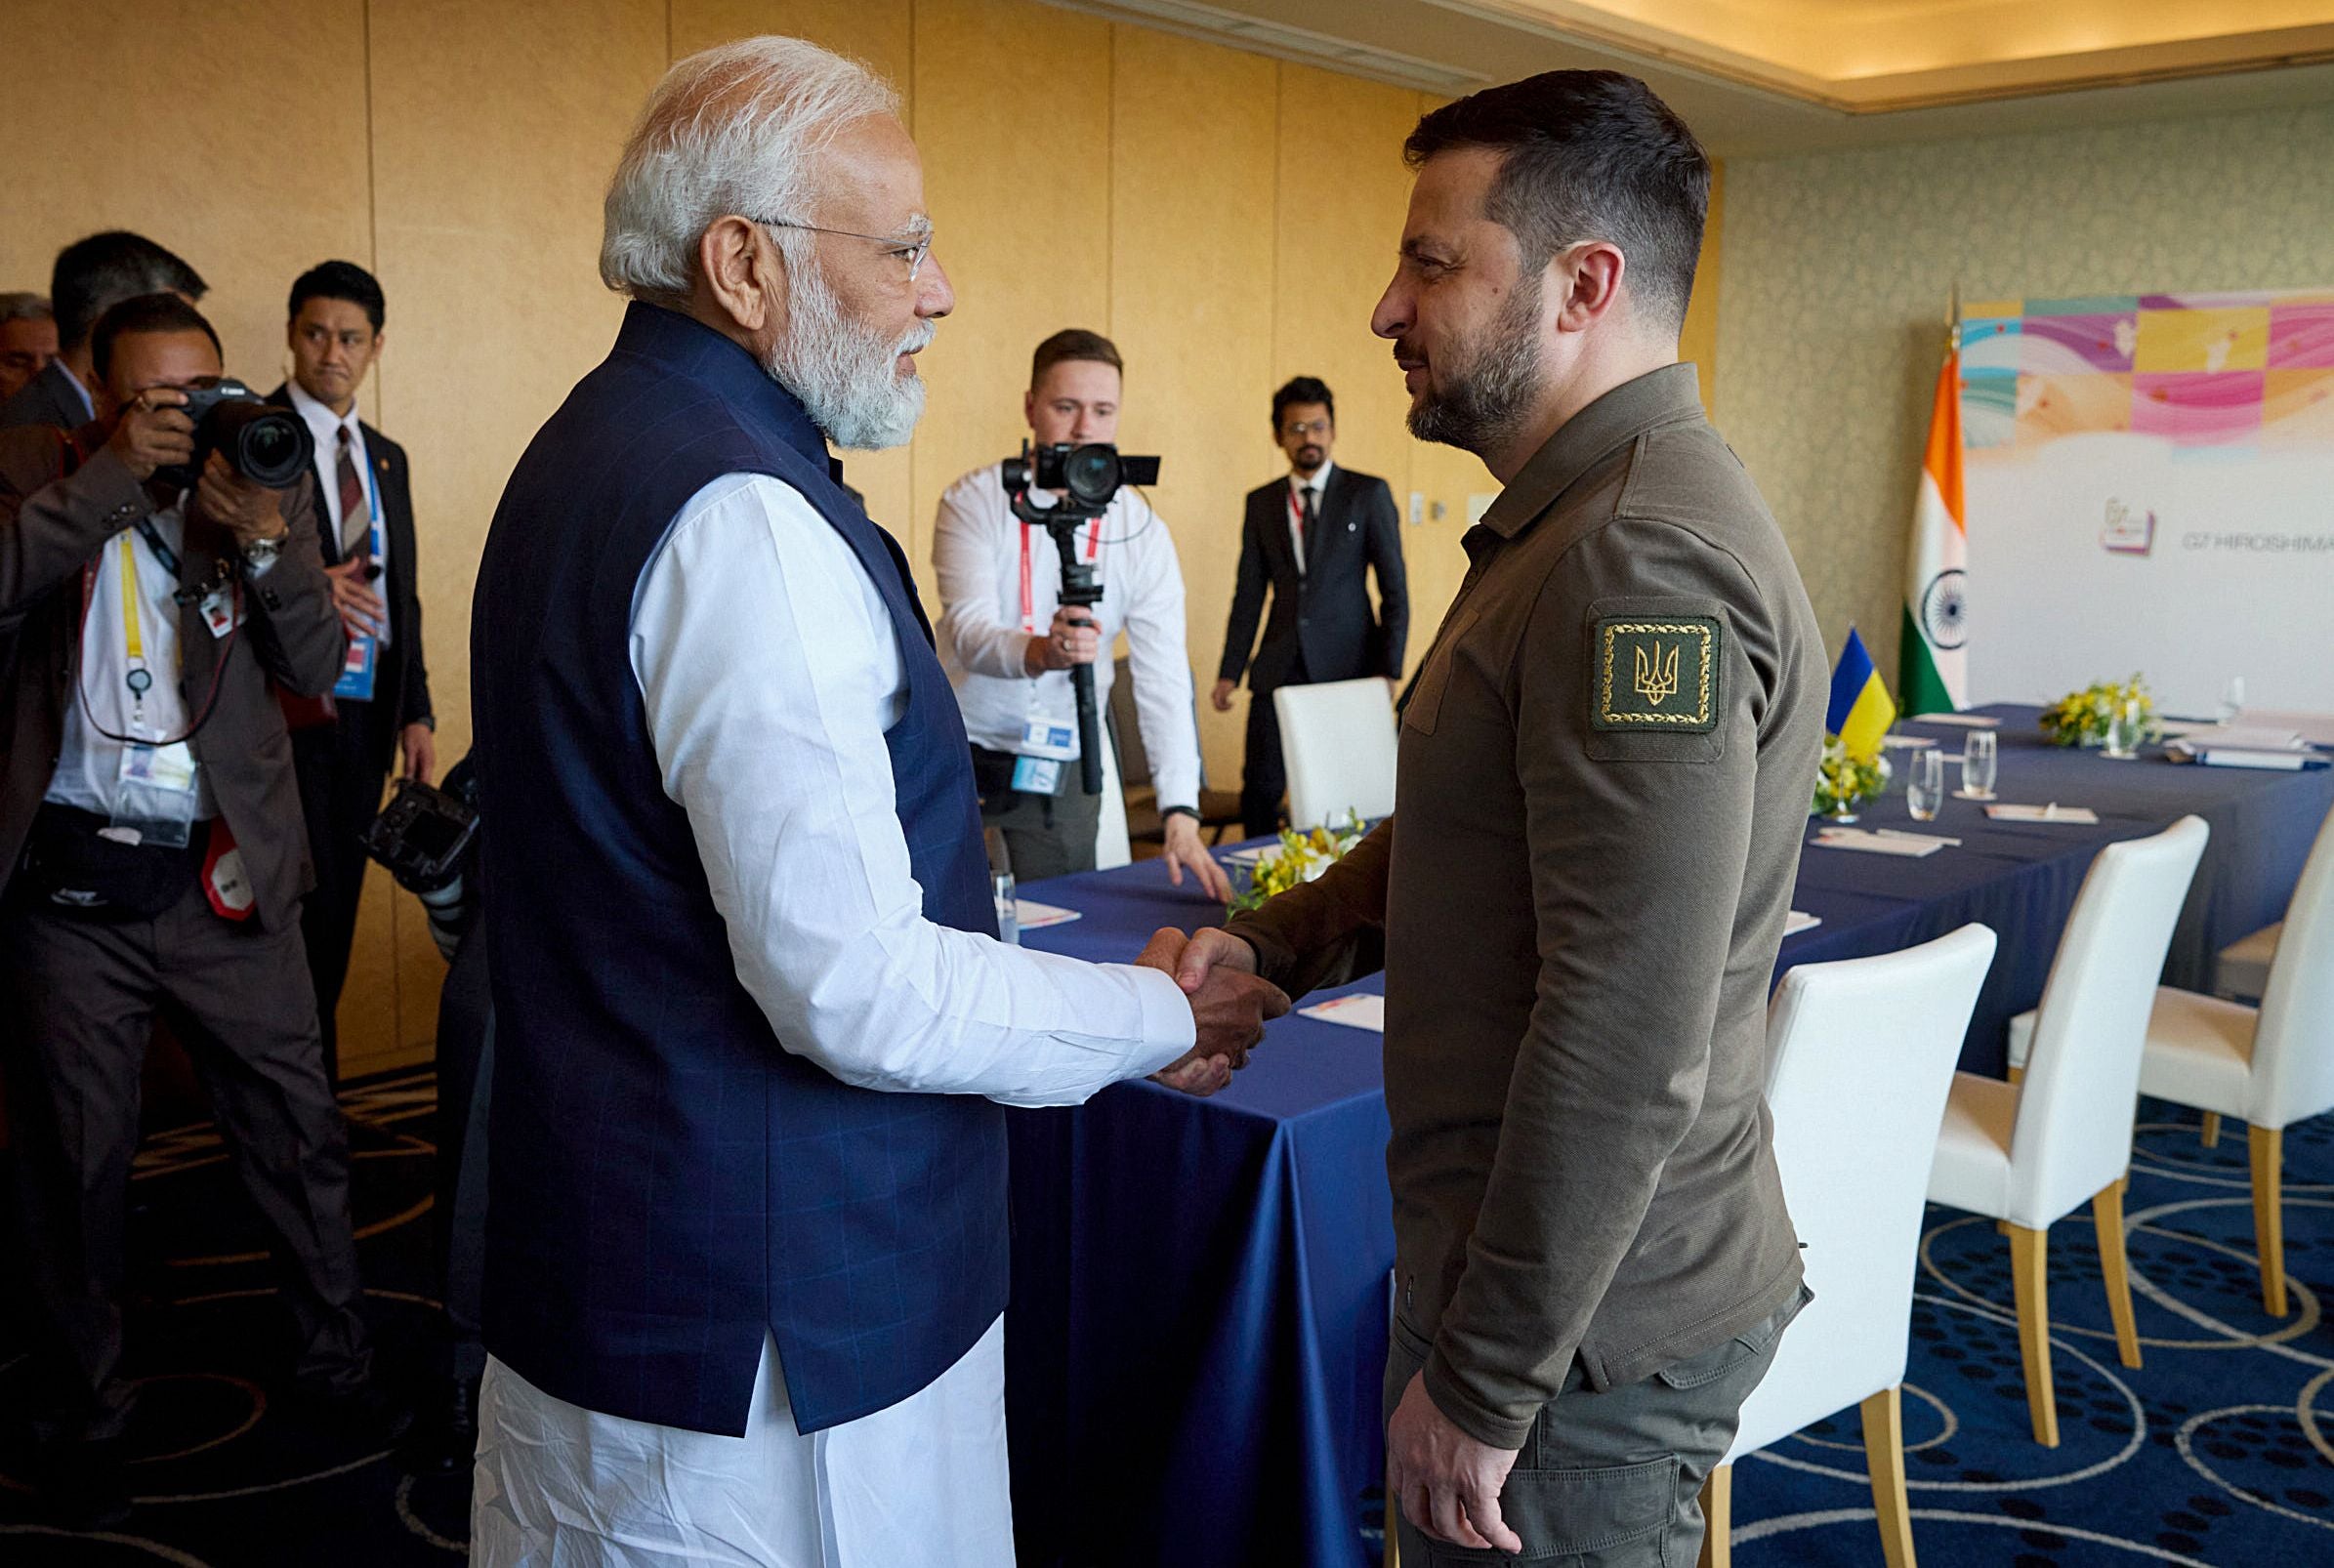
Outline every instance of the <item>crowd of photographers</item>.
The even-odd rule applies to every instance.
[[[360,267],[326,261],[291,282],[286,307],[287,379],[264,396],[229,373],[194,267],[140,234],[110,230],[61,251],[47,296],[0,293],[0,1001],[8,1272],[21,1280],[29,1415],[50,1501],[68,1523],[104,1525],[128,1511],[125,1436],[137,1387],[124,1359],[124,1303],[143,1064],[157,1030],[182,1046],[207,1091],[241,1184],[269,1231],[290,1332],[284,1393],[318,1423],[399,1450],[415,1470],[466,1465],[475,1437],[485,1145],[493,1037],[483,943],[462,940],[477,918],[477,818],[467,760],[432,789],[437,763],[405,453],[357,413],[356,395],[386,343],[383,290]],[[1114,452],[1125,365],[1106,337],[1070,329],[1036,347],[1024,407],[1033,450],[965,475],[942,495],[935,529],[936,640],[964,715],[985,821],[1022,880],[1093,868],[1103,826],[1102,723],[1119,638],[1158,814],[1155,835],[1175,881],[1224,898],[1226,874],[1202,843],[1202,770],[1181,565],[1167,529],[1138,490],[1158,463]],[[445,1331],[422,1414],[375,1375],[354,1250],[333,1028],[368,856],[421,896],[448,969],[437,1040],[438,1155],[434,1223]],[[1333,465],[1334,398],[1325,384],[1300,376],[1274,395],[1271,426],[1290,471],[1250,492],[1214,707],[1245,677],[1253,691],[1240,819],[1255,834],[1277,824],[1282,784],[1271,692],[1288,683],[1400,675],[1407,614],[1396,514],[1385,482]]]

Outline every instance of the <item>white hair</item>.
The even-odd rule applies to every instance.
[[[695,54],[672,66],[650,97],[630,137],[605,198],[601,276],[610,289],[652,302],[673,304],[686,300],[692,286],[697,244],[706,227],[724,215],[803,220],[814,187],[815,158],[840,128],[866,117],[898,112],[897,94],[864,65],[800,39],[760,35]]]

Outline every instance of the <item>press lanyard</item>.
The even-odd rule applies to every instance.
[[[119,535],[119,570],[127,669],[124,681],[132,696],[134,709],[142,713],[144,696],[153,682],[145,655],[139,605],[138,569],[134,543],[128,530]],[[177,557],[161,540],[148,518],[141,518],[136,526],[166,570],[175,578],[178,571]]]
[[[1032,528],[1026,524],[1020,526],[1020,589],[1022,625],[1025,635],[1035,637],[1038,630],[1034,616],[1033,574],[1030,536]],[[1096,518],[1089,523],[1085,545],[1085,556],[1089,565],[1099,560],[1101,518]]]

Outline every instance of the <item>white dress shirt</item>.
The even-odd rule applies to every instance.
[[[729,475],[685,505],[635,589],[630,653],[665,790],[687,812],[739,977],[784,1046],[848,1083],[883,1091],[978,1093],[1011,1105],[1072,1105],[1110,1083],[1158,1070],[1188,1051],[1195,1035],[1188,1002],[1170,976],[1145,968],[1086,964],[938,926],[925,919],[898,818],[885,731],[903,714],[907,693],[897,635],[879,592],[854,551],[796,490],[767,475]],[[1000,1321],[944,1375],[906,1401],[806,1437],[793,1427],[774,1344],[766,1341],[745,1437],[734,1439],[612,1418],[551,1397],[490,1358],[482,1393],[472,1562],[485,1568],[562,1560],[616,1568],[747,1561],[778,1568],[896,1568],[901,1564],[1012,1562]]]
[[[938,646],[974,744],[1003,753],[1020,751],[1023,726],[1031,719],[1075,725],[1075,698],[1067,670],[1027,677],[1022,654],[1032,636],[1046,636],[1060,599],[1061,561],[1051,534],[1017,520],[1001,483],[1001,464],[967,474],[947,489],[938,505],[933,557],[943,610],[937,627]],[[1121,489],[1100,520],[1097,563],[1104,597],[1094,608],[1104,652],[1094,667],[1098,708],[1105,709],[1114,672],[1109,650],[1121,630],[1127,634],[1137,715],[1161,806],[1198,806],[1200,759],[1186,626],[1184,582],[1172,537],[1160,516],[1133,489]],[[1030,553],[1031,613],[1023,619],[1021,562],[1024,542]],[[1081,551],[1089,530],[1080,526]]]
[[[343,517],[338,474],[338,451],[342,433],[346,431],[351,458],[367,497],[368,515],[355,526],[370,529],[372,509],[378,508],[377,477],[373,471],[358,411],[354,397],[347,416],[336,415],[329,407],[307,392],[295,379],[286,382],[289,400],[313,433],[314,449],[313,461],[328,536],[336,542],[336,556],[344,559],[350,555],[350,523]],[[382,571],[372,585],[386,599],[389,543],[386,526],[381,530],[373,557]],[[375,640],[382,648],[390,645],[390,628],[385,617]]]
[[[184,736],[191,718],[181,685],[180,608],[174,598],[180,584],[134,527],[111,537],[98,555],[90,604],[80,630],[80,655],[74,675],[79,694],[68,692],[57,764],[44,798],[108,817],[114,813],[125,746],[102,731],[164,742]],[[123,542],[127,541],[135,563],[136,604],[144,666],[151,681],[142,697],[134,697],[126,682],[131,666],[123,608]],[[183,521],[180,504],[149,517],[156,533],[174,553],[183,547]],[[205,770],[194,765],[195,818],[200,821],[218,813]]]
[[[1300,524],[1304,502],[1304,493],[1309,487],[1313,493],[1313,512],[1316,528],[1322,516],[1326,487],[1333,465],[1326,459],[1310,478],[1292,471],[1288,476],[1289,496],[1295,507],[1288,514],[1288,528],[1299,575],[1304,575],[1308,569],[1308,549],[1310,544]]]

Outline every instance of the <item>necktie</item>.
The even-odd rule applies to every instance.
[[[354,462],[353,442],[348,427],[342,424],[337,431],[337,484],[340,507],[340,526],[343,559],[350,558],[361,551],[369,550],[370,523],[364,488]]]
[[[1316,505],[1317,487],[1309,484],[1302,488],[1302,516],[1299,529],[1300,543],[1304,548],[1300,555],[1300,571],[1306,570],[1312,536],[1317,519]]]

